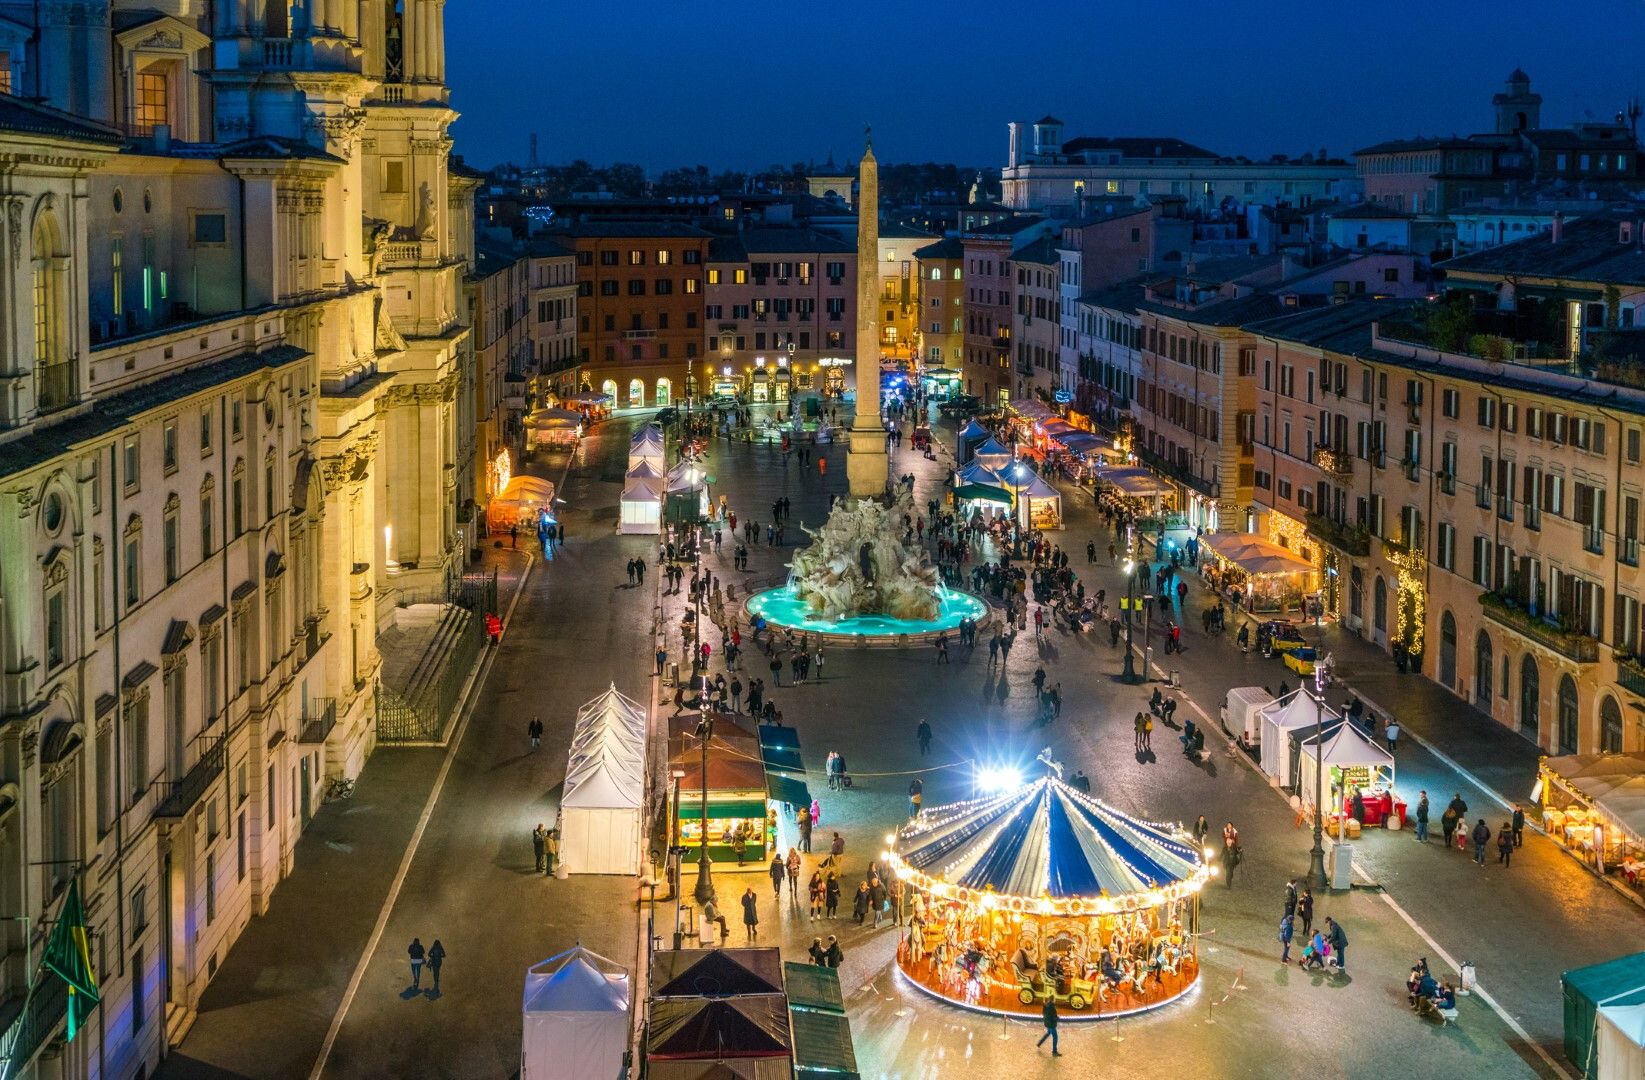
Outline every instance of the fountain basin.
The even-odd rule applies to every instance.
[[[986,622],[990,610],[986,602],[971,593],[948,588],[939,589],[939,612],[934,620],[906,620],[878,614],[863,614],[835,619],[813,614],[790,584],[754,593],[744,604],[749,615],[761,615],[773,626],[863,645],[895,645],[930,640],[942,634],[956,631],[961,621],[967,619]]]

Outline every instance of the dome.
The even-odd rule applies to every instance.
[[[1153,905],[1198,891],[1209,874],[1190,837],[1177,826],[1148,822],[1124,814],[1054,778],[1046,777],[1011,792],[974,801],[927,809],[896,834],[891,859],[898,873],[916,887],[963,900],[987,895],[1044,911],[1097,914]]]

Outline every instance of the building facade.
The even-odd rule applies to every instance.
[[[122,2],[83,10],[5,6],[9,87],[51,108],[0,95],[0,133],[9,165],[0,298],[14,332],[0,358],[12,390],[0,404],[0,476],[11,559],[3,570],[6,732],[0,744],[0,889],[7,905],[0,993],[20,1003],[63,892],[76,882],[84,895],[105,1023],[63,1043],[63,995],[39,994],[6,1033],[13,1075],[130,1076],[149,1072],[188,1027],[200,995],[239,934],[292,868],[294,846],[331,779],[355,775],[373,747],[378,632],[405,593],[442,589],[460,569],[455,533],[456,397],[468,332],[459,288],[467,253],[468,194],[450,181],[440,5],[372,1],[318,7],[308,20],[259,17],[243,2],[165,12]]]
[[[577,280],[577,334],[584,361],[579,377],[587,385],[612,397],[615,407],[666,406],[693,392],[704,345],[704,277],[710,234],[694,225],[665,221],[570,222],[550,231],[547,238],[574,252]]]
[[[850,243],[808,227],[749,227],[709,242],[706,272],[703,376],[710,382],[747,395],[755,403],[788,401],[790,394],[813,391],[843,397],[852,368],[857,253]]]
[[[1060,262],[1055,239],[1051,236],[1041,236],[1013,252],[1007,264],[1011,293],[1011,336],[1014,370],[1012,397],[1017,399],[1035,397],[1048,402],[1063,386],[1060,344],[1062,336]]]
[[[1259,162],[1225,157],[1175,138],[1128,138],[1082,137],[1064,141],[1062,122],[1048,116],[1033,124],[1010,123],[1008,155],[1002,171],[1003,204],[1017,211],[1035,210],[1056,216],[1077,217],[1082,199],[1107,196],[1147,197],[1174,196],[1183,199],[1191,212],[1218,210],[1226,204],[1272,204],[1284,201],[1300,206],[1338,196],[1355,174],[1354,166],[1346,161],[1310,155],[1297,159],[1278,157]]]
[[[918,348],[923,364],[928,368],[943,367],[960,373],[965,363],[965,308],[964,245],[956,238],[950,237],[916,249],[914,253],[918,276]]]

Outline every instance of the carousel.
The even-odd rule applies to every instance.
[[[1211,874],[1191,836],[1180,827],[1129,817],[1050,775],[1009,792],[923,811],[891,838],[885,860],[905,885],[909,929],[898,945],[897,966],[904,977],[923,991],[958,1006],[996,1014],[1039,1016],[1045,1000],[1054,995],[1066,1019],[1103,1019],[1152,1009],[1181,997],[1197,984],[1199,893]]]

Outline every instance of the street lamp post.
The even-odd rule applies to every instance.
[[[1126,617],[1126,641],[1124,658],[1123,681],[1134,684],[1137,680],[1133,651],[1133,621],[1135,605],[1135,568],[1132,561],[1127,560],[1125,567],[1127,578]]]
[[[697,880],[693,896],[699,905],[706,905],[716,900],[716,893],[712,878],[711,864],[708,852],[708,787],[707,783],[709,743],[712,735],[713,721],[706,708],[706,704],[700,702],[701,716],[697,730],[701,746],[700,836]]]
[[[1316,887],[1322,889],[1328,884],[1324,862],[1323,835],[1323,771],[1322,766],[1324,709],[1323,682],[1320,668],[1316,666],[1316,691],[1314,696],[1318,721],[1315,741],[1316,771],[1315,811],[1313,829],[1313,843],[1310,853],[1309,877]]]

